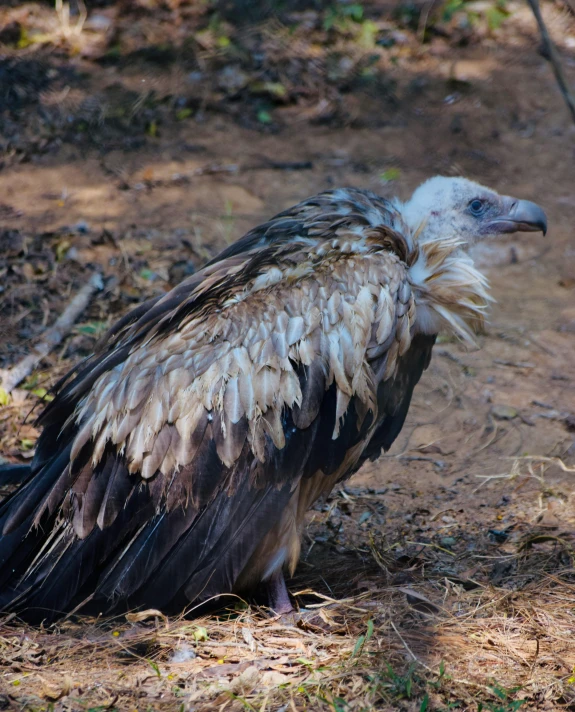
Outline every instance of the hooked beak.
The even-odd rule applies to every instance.
[[[504,206],[508,208],[504,214],[489,222],[495,232],[502,233],[506,233],[540,231],[545,235],[547,231],[547,218],[545,213],[541,207],[533,202],[525,200],[518,200],[511,198],[505,198],[504,202]]]

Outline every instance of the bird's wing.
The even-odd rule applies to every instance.
[[[354,250],[349,222],[342,222],[322,240],[302,238],[229,255],[189,280],[151,308],[156,314],[143,313],[111,336],[111,347],[104,348],[67,383],[46,412],[35,476],[0,508],[0,521],[4,534],[0,544],[0,583],[6,592],[0,603],[18,597],[28,605],[64,609],[88,592],[112,599],[129,597],[159,606],[183,594],[189,599],[229,591],[256,546],[286,504],[300,478],[337,471],[349,450],[370,437],[378,421],[377,380],[392,381],[402,357],[410,350],[416,308],[401,257],[402,239],[385,226],[371,232],[366,243]]]

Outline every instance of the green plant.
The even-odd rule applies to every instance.
[[[446,22],[450,22],[457,13],[463,13],[469,24],[475,24],[479,19],[483,18],[487,23],[490,30],[498,29],[506,18],[511,14],[507,7],[507,0],[496,0],[491,4],[487,6],[479,6],[472,0],[446,0],[441,10],[440,16],[442,21]]]
[[[477,712],[482,712],[485,710],[489,712],[516,712],[527,700],[513,700],[509,699],[511,695],[514,695],[520,688],[518,687],[506,689],[495,683],[491,688],[494,694],[498,697],[499,701],[497,702],[492,702],[478,703],[478,707]]]
[[[350,21],[358,23],[362,21],[364,13],[362,5],[358,4],[339,4],[327,10],[323,23],[324,29],[329,30],[333,28],[340,29],[346,29]]]

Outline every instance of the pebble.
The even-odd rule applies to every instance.
[[[442,537],[440,540],[441,547],[442,546],[446,548],[450,548],[454,546],[457,542],[457,540],[453,537],[447,536],[449,537]]]

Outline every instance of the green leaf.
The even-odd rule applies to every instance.
[[[36,387],[37,387],[40,377],[38,372],[35,372],[28,376],[25,381],[22,385],[22,389],[27,390],[31,390]]]
[[[0,386],[0,406],[6,406],[10,404],[10,396],[8,392]]]
[[[193,115],[193,113],[192,109],[188,108],[184,108],[179,110],[176,112],[176,119],[179,121],[185,120]]]
[[[372,20],[367,20],[362,22],[360,31],[358,35],[358,44],[365,49],[372,49],[375,47],[377,38],[379,33],[379,28]]]
[[[452,18],[454,14],[462,8],[464,4],[464,0],[448,0],[445,4],[443,8],[443,20],[448,23]]]
[[[208,639],[208,633],[207,628],[199,626],[201,627],[197,627],[193,633],[194,640],[197,642],[202,641],[204,641]]]
[[[369,641],[373,634],[374,630],[374,626],[373,622],[370,618],[367,623],[366,640],[366,642]]]
[[[491,688],[495,695],[501,699],[504,700],[508,699],[507,698],[507,693],[503,690],[497,685],[496,685]]]
[[[257,114],[257,118],[259,122],[264,124],[268,124],[272,123],[273,120],[271,114],[266,110],[261,109],[263,110],[259,110]]]
[[[20,440],[20,445],[23,450],[28,450],[32,449],[35,445],[35,441],[27,438],[24,438]]]
[[[419,712],[427,712],[429,704],[429,695],[426,693],[421,703],[419,710]]]
[[[149,124],[146,130],[146,132],[149,136],[153,138],[157,136],[158,132],[158,126],[156,120],[152,120]]]
[[[285,85],[279,82],[255,82],[249,85],[250,91],[255,94],[267,94],[277,98],[282,98],[286,96],[287,92]]]
[[[82,334],[91,335],[97,335],[105,330],[107,325],[106,322],[100,321],[95,321],[80,325],[75,329]]]
[[[31,389],[31,392],[46,402],[50,402],[54,400],[54,396],[48,393],[46,389],[42,387],[38,387],[40,388]]]
[[[20,29],[20,37],[17,43],[17,49],[27,49],[33,42],[25,28]]]
[[[342,8],[342,14],[349,17],[356,22],[361,22],[364,14],[364,8],[359,4],[352,4]]]
[[[159,679],[161,679],[161,673],[159,668],[156,662],[152,660],[148,659],[146,659],[146,661],[154,671]]]
[[[507,17],[508,13],[503,11],[497,7],[491,7],[486,10],[485,15],[487,20],[488,26],[490,30],[495,30],[499,28]]]
[[[352,657],[356,657],[361,651],[363,647],[365,640],[365,635],[360,635],[355,645],[354,649],[352,653]]]
[[[307,659],[302,657],[296,659],[296,663],[302,664],[308,667],[313,667],[314,664],[313,661]]]
[[[71,243],[67,240],[61,240],[56,246],[56,261],[61,262],[71,245]]]
[[[380,175],[380,179],[383,183],[387,183],[392,182],[400,178],[401,173],[400,169],[392,167],[388,169],[381,174]]]

